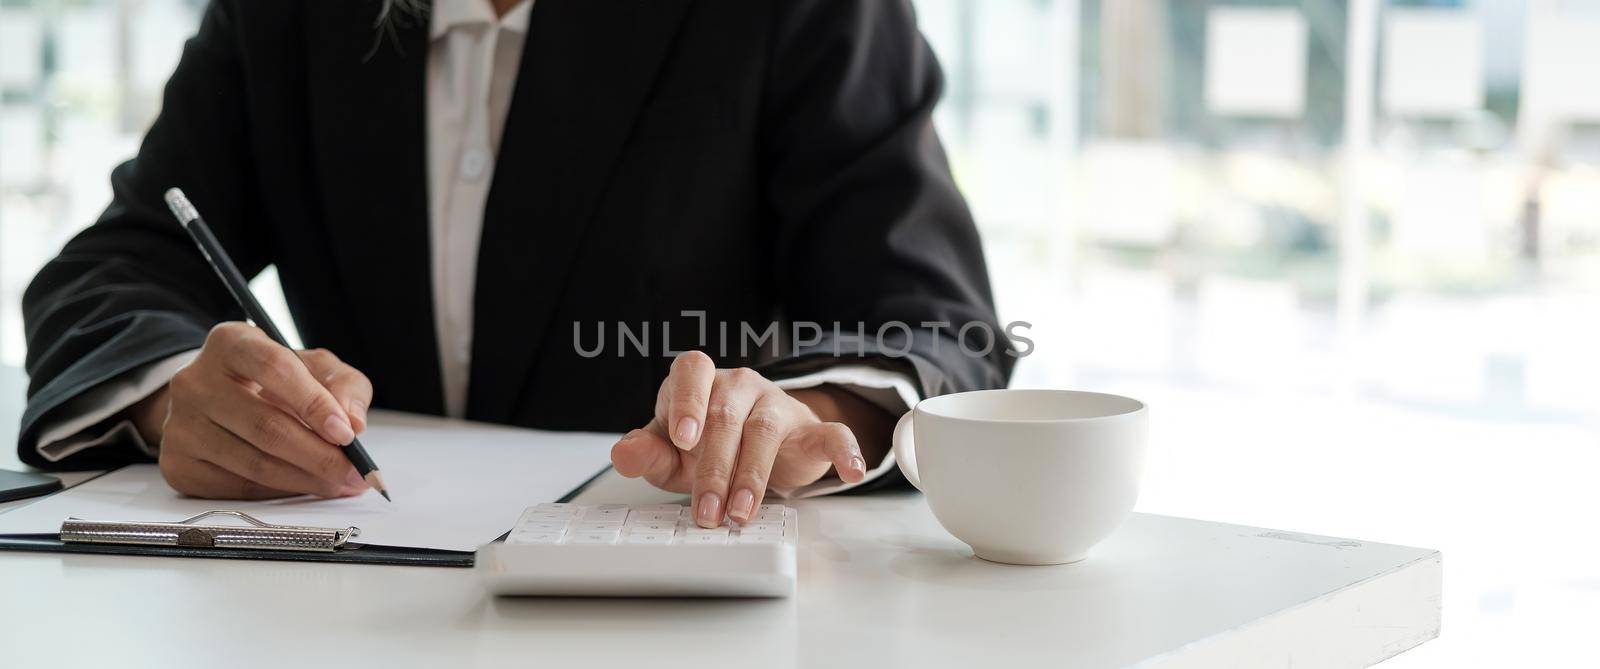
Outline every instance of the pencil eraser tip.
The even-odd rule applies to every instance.
[[[198,213],[182,191],[175,187],[167,190],[164,195],[165,201],[174,215],[181,223],[186,225],[198,217]]]

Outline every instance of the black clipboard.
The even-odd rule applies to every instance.
[[[68,543],[61,541],[59,534],[14,534],[0,535],[0,551],[11,551],[227,559],[235,559],[441,567],[473,567],[475,552],[441,550],[353,543],[337,551],[325,552],[229,548],[211,548],[114,544]],[[556,501],[569,503],[611,468],[605,467]],[[497,540],[506,538],[503,533]]]

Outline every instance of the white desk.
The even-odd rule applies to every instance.
[[[451,666],[473,665],[766,667],[1237,666],[1368,666],[1438,635],[1442,559],[1437,551],[1325,538],[1140,514],[1082,564],[1056,567],[1012,567],[983,562],[942,531],[914,493],[799,501],[802,538],[799,594],[791,600],[749,601],[493,599],[478,590],[470,570],[76,555],[0,553],[0,665],[22,667],[71,663],[104,666],[318,665]],[[663,496],[613,476],[597,482],[582,501],[647,501]],[[15,420],[15,383],[0,377],[0,419]]]

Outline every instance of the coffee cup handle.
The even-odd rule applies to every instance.
[[[917,470],[913,427],[912,418],[915,411],[907,411],[899,420],[893,432],[892,441],[892,453],[900,470],[910,483],[918,489],[922,489]]]

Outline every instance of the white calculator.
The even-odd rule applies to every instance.
[[[794,509],[778,505],[760,505],[750,522],[737,527],[700,528],[692,519],[690,507],[672,504],[643,505],[546,503],[527,508],[504,542],[495,542],[479,550],[474,566],[490,591],[499,595],[660,597],[786,597],[793,594],[796,582],[797,513]]]

